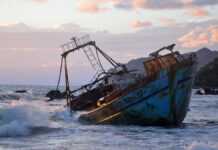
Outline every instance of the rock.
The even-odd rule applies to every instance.
[[[27,93],[27,90],[16,90],[15,93]]]
[[[65,94],[63,91],[63,93],[58,90],[53,90],[49,91],[46,95],[46,97],[50,98],[49,102],[50,101],[54,99],[64,99],[65,98]]]
[[[198,90],[197,90],[195,94],[200,95],[218,95],[218,89],[210,88],[202,88]]]
[[[204,89],[201,88],[199,89],[195,92],[195,94],[200,95],[205,95],[205,93]]]

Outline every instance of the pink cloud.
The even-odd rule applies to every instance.
[[[181,43],[182,47],[189,48],[194,48],[200,46],[202,46],[209,43],[209,37],[207,33],[200,33],[199,35],[195,35],[197,34],[193,31],[189,33],[178,39],[180,40],[177,40]]]
[[[188,14],[195,17],[203,17],[208,16],[208,11],[200,7],[193,7],[189,9],[188,10]]]
[[[193,48],[201,46],[208,44],[213,44],[218,43],[218,26],[211,26],[205,29],[203,28],[197,28],[184,35],[178,39],[178,41],[181,45],[182,47],[189,48]]]
[[[209,35],[206,33],[208,32],[202,31],[203,30],[198,28],[184,35],[177,40],[181,43],[182,48],[183,47],[188,48],[193,48],[204,45],[209,43]]]
[[[133,0],[132,2],[133,8],[137,8],[135,9],[140,8],[145,8],[147,6],[148,2],[147,0]]]
[[[209,30],[211,33],[211,41],[217,43],[218,43],[218,26],[211,26],[209,29]]]
[[[218,4],[218,1],[211,0],[211,1],[204,0],[198,1],[200,0],[161,0],[163,1],[155,0],[78,0],[79,4],[79,10],[83,12],[93,13],[100,12],[103,10],[110,10],[111,8],[128,10],[141,9],[150,9],[154,10],[167,9],[182,9],[192,7],[201,7],[205,6]],[[193,15],[201,15],[201,17],[204,13],[206,16],[206,11],[205,11],[198,9],[194,9],[196,10],[192,10]]]
[[[94,13],[101,11],[99,4],[98,5],[97,1],[92,1],[94,2],[90,1],[82,1],[80,2],[78,7],[79,11],[83,12]]]
[[[95,13],[102,12],[108,10],[108,8],[104,6],[110,4],[111,4],[115,5],[121,1],[122,0],[80,0],[78,4],[78,7],[79,11],[89,13]]]
[[[132,22],[131,25],[132,28],[142,28],[150,26],[152,26],[152,23],[148,21],[142,21],[136,20]]]

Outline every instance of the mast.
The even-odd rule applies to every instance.
[[[97,77],[102,74],[106,74],[106,72],[102,64],[100,59],[99,54],[105,59],[115,68],[122,66],[120,63],[118,63],[108,55],[104,52],[96,45],[95,41],[90,40],[89,36],[87,35],[80,38],[73,37],[70,42],[64,44],[60,47],[63,49],[63,53],[61,54],[62,58],[61,61],[61,65],[58,83],[57,88],[59,87],[62,70],[62,65],[64,65],[65,83],[66,96],[67,104],[71,109],[70,103],[72,99],[71,91],[70,86],[69,76],[67,64],[67,56],[72,53],[82,50],[85,54],[92,67],[96,72],[96,75]],[[97,79],[92,83],[95,83],[103,79],[101,78],[102,79]],[[94,52],[95,50],[95,54]]]

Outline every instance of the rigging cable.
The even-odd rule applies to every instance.
[[[69,84],[68,71],[67,66],[67,62],[66,57],[64,57],[65,71],[65,75],[66,89],[67,103],[67,105],[69,105],[70,91]]]
[[[104,73],[106,72],[101,62],[97,48],[96,50],[95,48],[96,52],[96,56],[101,69]]]
[[[57,91],[59,89],[60,81],[61,81],[61,77],[63,65],[63,58],[62,56],[61,61],[59,73],[58,80],[56,88]]]

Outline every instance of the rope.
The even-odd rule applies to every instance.
[[[106,72],[101,62],[98,51],[99,50],[95,49],[96,50],[96,54],[98,62],[102,71],[105,72]]]
[[[104,56],[109,63],[114,67],[117,68],[115,67],[119,66],[121,65],[114,60],[108,55],[101,50],[100,48],[95,45],[94,46],[102,55],[103,56]]]
[[[64,62],[65,77],[66,94],[67,106],[71,105],[70,104],[70,100],[71,96],[69,82],[68,74],[67,63],[66,57],[62,56],[61,61],[60,67],[58,80],[56,90],[60,89],[59,88],[60,83],[61,79],[62,72],[63,68],[63,64]]]

